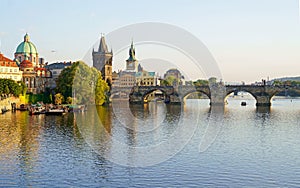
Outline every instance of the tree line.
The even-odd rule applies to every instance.
[[[21,94],[26,94],[27,88],[25,84],[21,81],[16,82],[10,79],[0,79],[0,93],[1,97],[8,97],[13,96],[17,97]]]

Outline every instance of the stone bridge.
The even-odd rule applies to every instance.
[[[125,96],[125,97],[129,98],[128,97],[132,90],[132,87],[112,87],[109,94],[110,101],[114,96],[118,95],[121,98]]]
[[[166,103],[177,104],[184,103],[186,97],[191,93],[198,92],[203,93],[208,96],[211,105],[224,105],[227,96],[232,93],[236,93],[242,91],[250,93],[256,100],[256,106],[271,106],[271,100],[273,96],[280,92],[288,90],[294,90],[300,93],[300,87],[292,87],[288,86],[284,87],[283,86],[255,85],[227,85],[225,86],[221,84],[216,83],[209,86],[180,86],[176,87],[170,86],[136,86],[132,88],[129,97],[129,103],[144,103],[144,99],[151,93],[158,90],[164,94]]]

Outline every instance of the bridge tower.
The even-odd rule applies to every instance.
[[[109,87],[111,88],[112,80],[112,61],[113,55],[112,48],[110,52],[109,53],[108,48],[106,44],[104,36],[102,35],[101,37],[99,46],[98,51],[95,51],[94,48],[92,53],[93,61],[93,67],[94,67],[100,71],[101,71],[102,79],[106,81],[107,82]]]

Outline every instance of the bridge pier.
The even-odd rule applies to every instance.
[[[271,106],[271,97],[269,96],[256,96],[256,106],[259,107],[267,107]]]
[[[219,83],[210,83],[210,105],[213,106],[224,106],[225,104],[226,92],[226,90],[225,86]]]
[[[174,104],[179,105],[183,102],[179,97],[174,94],[172,95],[170,95],[168,96],[170,100],[169,103],[170,104]]]

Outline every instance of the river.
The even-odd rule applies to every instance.
[[[152,102],[146,105],[129,105],[125,102],[113,102],[110,107],[89,107],[88,111],[83,113],[68,114],[61,116],[47,116],[43,115],[29,116],[27,112],[8,112],[0,116],[0,187],[205,187],[300,187],[300,99],[273,99],[271,108],[256,108],[254,99],[240,99],[228,98],[228,104],[223,108],[210,108],[208,100],[187,100],[184,106],[177,105],[171,106],[158,102]],[[240,106],[241,101],[246,101],[248,106]]]

